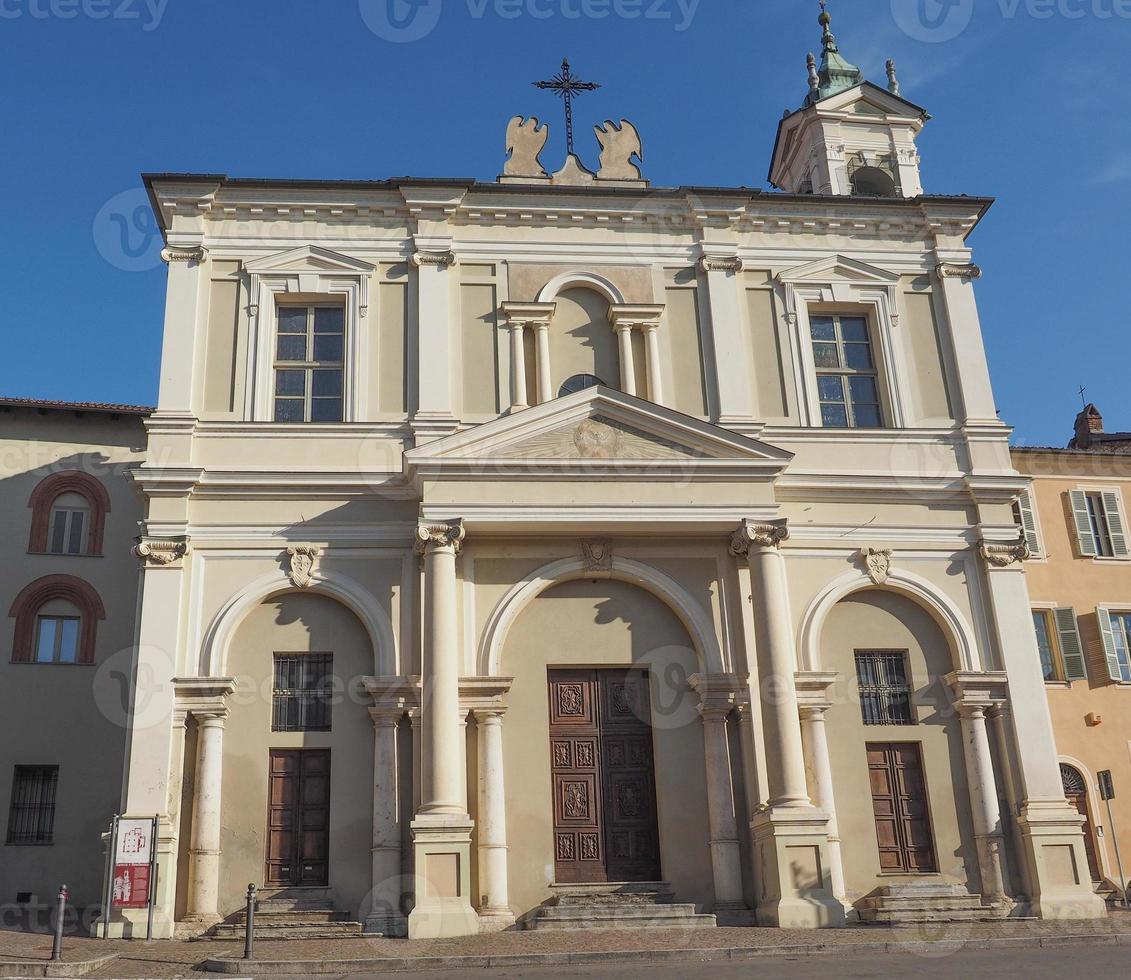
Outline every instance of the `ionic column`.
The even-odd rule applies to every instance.
[[[366,922],[366,932],[397,936],[402,933],[401,897],[403,880],[401,822],[401,789],[399,776],[398,725],[404,714],[404,708],[374,707],[369,709],[374,728],[373,812],[372,817],[372,880],[371,903]]]
[[[828,815],[828,834],[830,865],[830,874],[834,896],[843,902],[846,897],[844,866],[836,810],[832,769],[828,745],[826,718],[828,704],[816,705],[811,704],[800,707],[803,743],[807,747],[813,771],[815,795],[813,804]]]
[[[489,920],[491,929],[502,929],[514,924],[515,919],[509,905],[508,882],[508,847],[507,843],[502,721],[505,709],[475,710],[478,734],[479,783],[478,858],[480,890],[484,899],[479,910],[481,920]]]
[[[712,864],[717,910],[744,909],[740,852],[727,730],[727,715],[730,707],[703,703],[699,708],[704,730],[705,767]]]
[[[187,918],[204,923],[219,922],[219,884],[221,841],[221,803],[223,760],[223,735],[227,709],[215,709],[208,712],[195,713],[198,725],[196,776],[192,807],[192,825],[190,839],[190,875]]]
[[[466,787],[461,785],[463,770],[460,717],[459,678],[460,672],[458,634],[456,558],[465,536],[462,520],[448,523],[420,525],[417,536],[417,551],[424,556],[425,573],[422,666],[422,788],[420,814],[466,815]]]
[[[760,656],[765,658],[762,671],[764,699],[768,701],[764,717],[767,740],[768,803],[772,807],[809,807],[811,803],[808,795],[795,680],[797,665],[784,559],[779,547],[789,536],[787,524],[783,521],[767,524],[746,523],[732,536],[731,554],[746,557],[750,564],[757,646]],[[767,680],[772,684],[771,690],[765,689]]]
[[[512,400],[511,407],[513,413],[528,408],[528,391],[526,369],[525,346],[525,323],[512,321],[510,325],[511,337],[511,361]]]
[[[968,784],[976,845],[978,853],[982,896],[992,904],[1001,903],[1005,897],[1005,876],[1003,866],[1004,843],[996,782],[986,720],[987,705],[964,702],[956,706],[961,720]]]
[[[661,405],[665,404],[660,351],[659,344],[659,322],[648,322],[643,324],[647,360],[648,376],[648,397],[654,403]]]
[[[632,337],[632,324],[625,322],[618,322],[615,327],[618,340],[619,352],[621,390],[630,395],[637,395],[636,378]]]

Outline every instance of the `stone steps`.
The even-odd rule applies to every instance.
[[[985,905],[981,896],[970,894],[963,885],[927,882],[888,886],[856,904],[861,923],[890,926],[912,925],[921,923],[982,922],[998,921],[1008,916],[1008,908],[999,908]]]
[[[363,928],[359,922],[301,923],[262,923],[257,919],[254,926],[254,935],[257,940],[273,941],[362,938]],[[245,937],[245,923],[233,923],[218,924],[211,932],[212,938],[220,940],[239,940]]]
[[[527,929],[541,931],[700,928],[714,928],[717,924],[715,916],[699,914],[694,904],[674,904],[674,891],[670,884],[664,882],[553,886],[553,895],[526,924]]]
[[[272,889],[261,892],[256,904],[254,931],[256,939],[271,941],[359,938],[363,932],[362,923],[351,921],[349,913],[337,911],[328,889]],[[210,933],[213,938],[223,940],[243,939],[246,932],[246,910],[241,910],[213,928]]]

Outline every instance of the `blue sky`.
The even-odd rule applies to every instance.
[[[154,403],[166,278],[137,208],[142,171],[202,171],[244,176],[379,178],[402,175],[494,178],[502,169],[505,124],[513,113],[536,114],[553,122],[555,143],[564,139],[558,102],[530,86],[569,56],[578,72],[605,85],[578,107],[579,147],[595,163],[590,125],[607,118],[632,118],[646,141],[646,174],[656,185],[763,185],[778,118],[806,94],[805,54],[819,45],[816,0],[418,0],[395,0],[406,32],[389,22],[387,0],[0,0],[0,177],[9,194],[0,244],[4,357],[0,362],[0,393],[50,398]],[[998,203],[972,241],[986,275],[977,288],[1000,409],[1022,444],[1064,444],[1085,386],[1112,428],[1131,428],[1125,383],[1128,348],[1124,219],[1131,204],[1131,130],[1118,86],[1131,35],[1131,5],[1121,0],[831,0],[842,52],[880,83],[886,57],[897,58],[905,94],[935,116],[921,142],[927,191],[997,196]],[[121,221],[136,221],[123,248]]]

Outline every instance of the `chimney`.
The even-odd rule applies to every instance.
[[[1088,404],[1077,417],[1075,423],[1075,436],[1071,448],[1086,449],[1090,447],[1093,435],[1100,434],[1104,432],[1102,415],[1094,404]]]

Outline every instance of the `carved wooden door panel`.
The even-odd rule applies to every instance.
[[[925,874],[937,872],[937,863],[922,761],[921,747],[914,743],[872,743],[867,746],[868,764],[882,873]]]
[[[552,670],[549,679],[551,762],[553,786],[556,881],[561,884],[618,881],[654,881],[659,879],[659,856],[648,682],[645,672],[582,670]]]
[[[278,886],[325,886],[328,882],[330,753],[326,750],[272,750],[270,754],[266,884]]]

